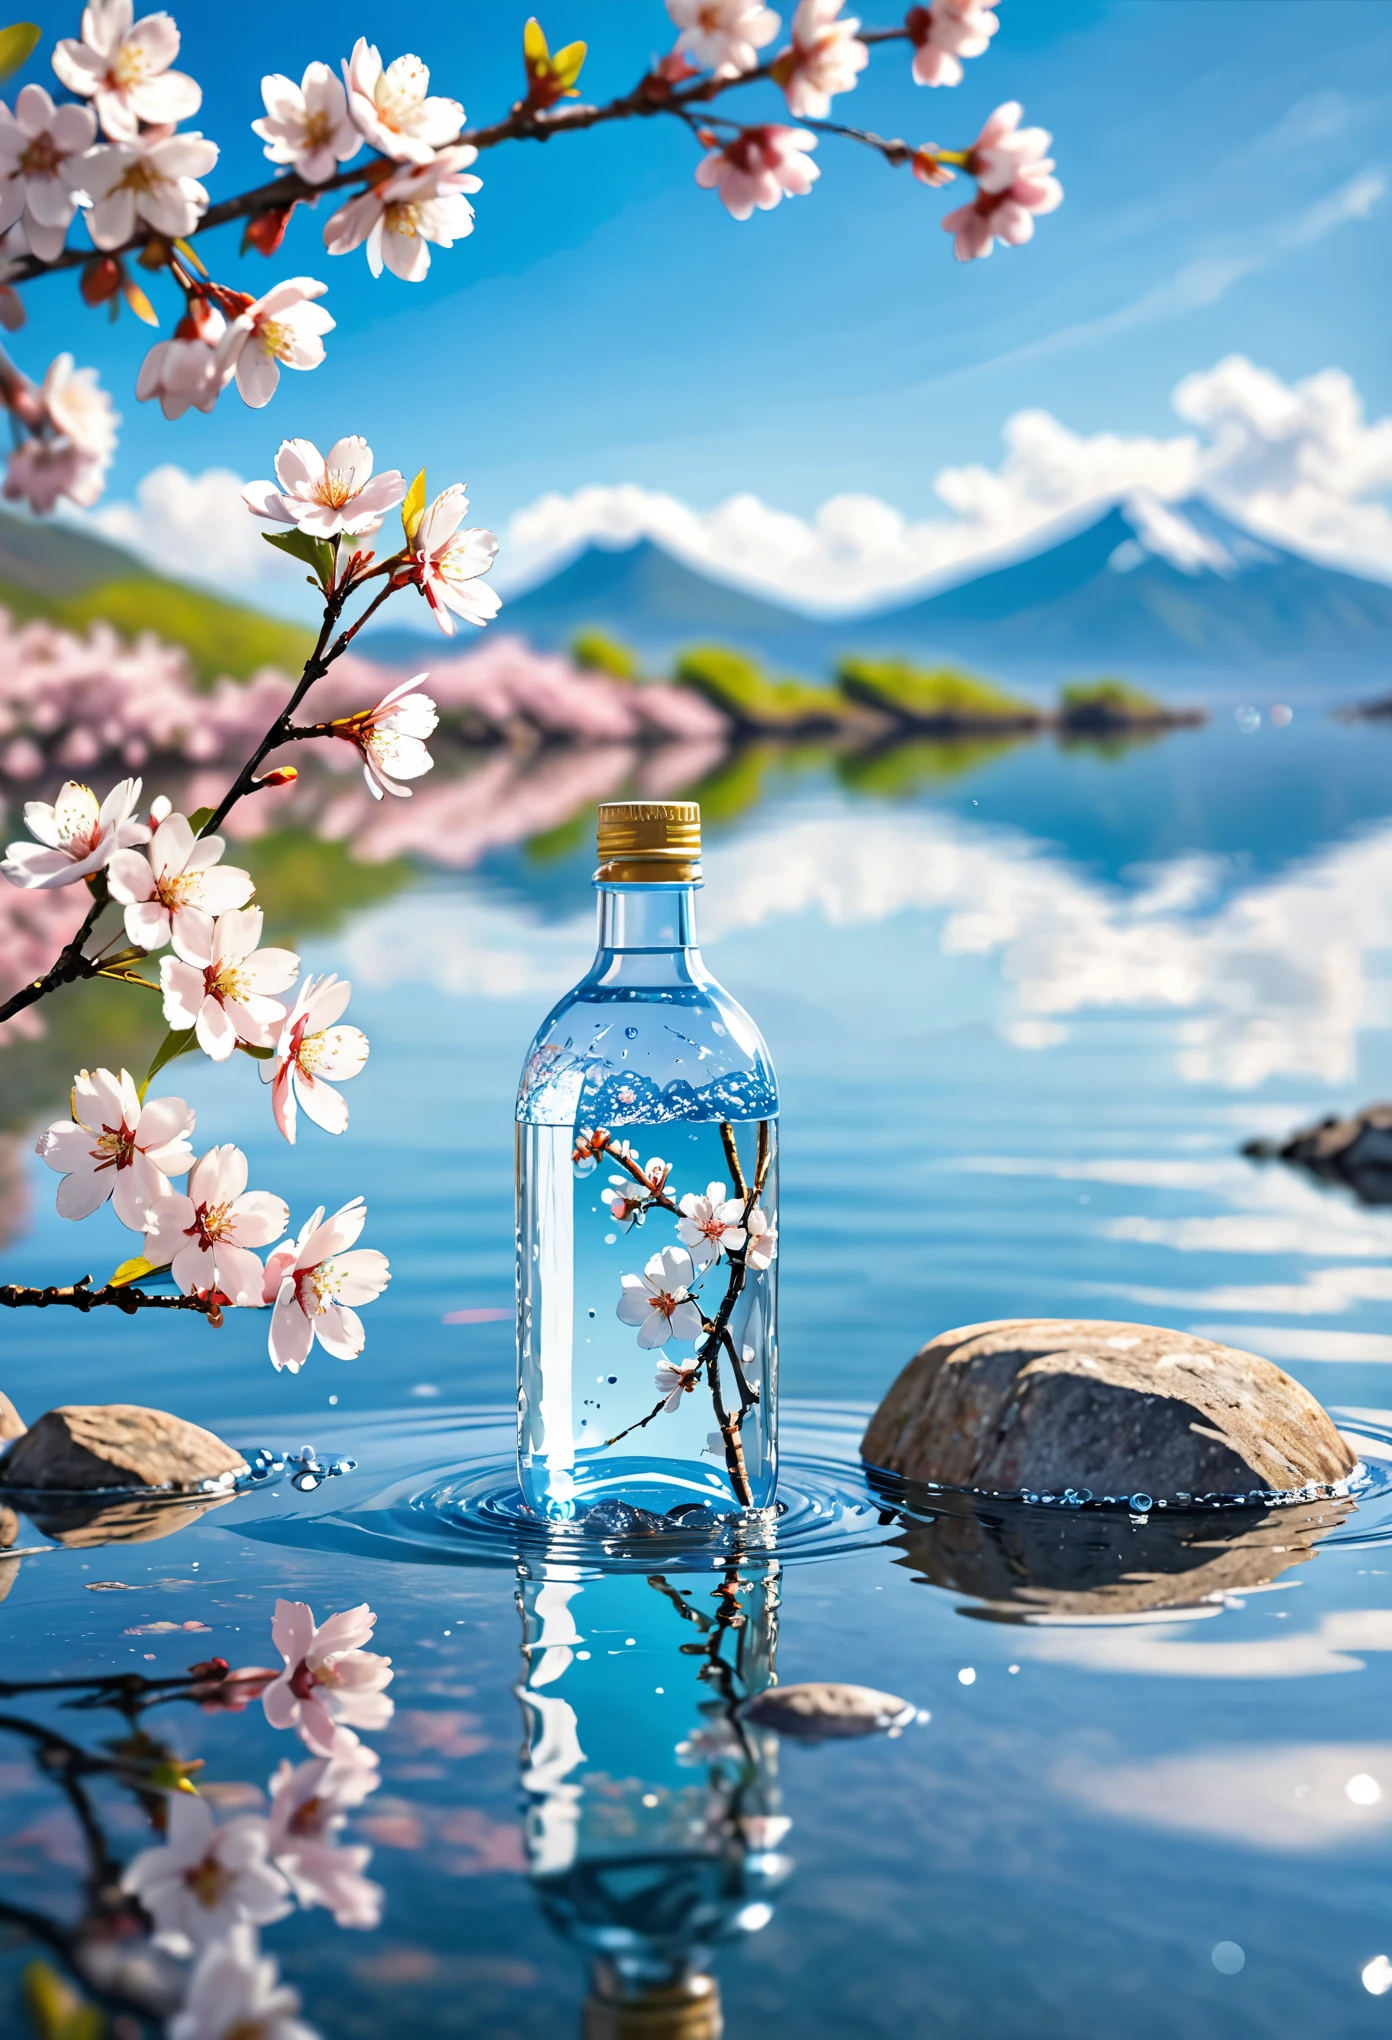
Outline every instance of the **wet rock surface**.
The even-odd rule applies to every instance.
[[[7,1396],[0,1392],[0,1442],[13,1440],[23,1435],[26,1428],[14,1405]]]
[[[137,1497],[119,1502],[76,1504],[55,1508],[34,1507],[31,1519],[37,1533],[69,1548],[94,1548],[110,1544],[134,1544],[161,1540],[185,1528],[211,1509],[224,1506],[234,1498],[225,1493],[178,1501],[153,1492],[148,1498]]]
[[[899,1697],[856,1684],[817,1681],[768,1688],[740,1707],[740,1719],[799,1741],[855,1738],[903,1726],[914,1717],[914,1707]]]
[[[1288,1490],[1341,1480],[1352,1471],[1356,1457],[1318,1401],[1280,1369],[1260,1356],[1168,1329],[1122,1322],[1042,1319],[996,1321],[945,1332],[921,1349],[890,1388],[861,1440],[862,1459],[910,1479],[1009,1494],[1089,1490],[1092,1497],[1178,1498]]]
[[[1363,1204],[1392,1205],[1392,1103],[1373,1104],[1348,1117],[1330,1115],[1293,1133],[1283,1141],[1256,1139],[1243,1144],[1241,1152],[1252,1160],[1278,1160],[1323,1180],[1348,1185]]]
[[[138,1406],[136,1405],[67,1406],[48,1412],[11,1444],[0,1459],[0,1488],[74,1491],[139,1487],[173,1491],[196,1488],[201,1481],[247,1472],[244,1457],[207,1430],[165,1412]]]

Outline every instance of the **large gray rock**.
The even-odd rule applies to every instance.
[[[1117,1322],[1043,1319],[998,1321],[947,1331],[922,1348],[892,1385],[861,1440],[862,1459],[911,1479],[1003,1492],[1089,1489],[1094,1496],[1145,1494],[1155,1497],[1293,1489],[1346,1477],[1357,1461],[1329,1416],[1310,1394],[1270,1361],[1218,1343],[1157,1327]]]
[[[1241,1152],[1256,1160],[1276,1159],[1306,1171],[1322,1180],[1341,1182],[1350,1187],[1361,1202],[1372,1205],[1392,1204],[1392,1104],[1374,1104],[1346,1118],[1332,1114],[1291,1134],[1285,1141],[1253,1140],[1245,1143]]]
[[[914,1707],[895,1696],[854,1684],[818,1681],[766,1688],[740,1708],[740,1719],[797,1740],[815,1741],[856,1737],[905,1726],[914,1717]]]
[[[205,1479],[247,1471],[243,1457],[210,1432],[167,1413],[138,1406],[116,1404],[101,1406],[67,1406],[46,1413],[0,1457],[0,1488],[71,1491],[136,1487],[178,1491],[194,1488]]]

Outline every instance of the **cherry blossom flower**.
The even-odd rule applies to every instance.
[[[915,5],[909,9],[905,24],[915,52],[912,69],[915,82],[926,86],[958,85],[964,76],[961,59],[983,55],[999,25],[998,17],[980,0],[933,0],[930,7]]]
[[[390,1659],[360,1648],[371,1639],[377,1618],[367,1604],[333,1615],[318,1627],[308,1604],[277,1600],[272,1627],[273,1639],[285,1662],[285,1669],[262,1697],[267,1721],[275,1728],[294,1728],[316,1756],[337,1757],[358,1744],[357,1729],[382,1729],[394,1714],[394,1704],[384,1690],[393,1677]]]
[[[104,133],[116,141],[135,140],[143,122],[153,126],[175,123],[190,117],[201,105],[201,90],[194,80],[169,68],[179,51],[180,39],[174,20],[166,13],[151,14],[133,25],[133,0],[90,0],[82,15],[82,40],[60,39],[52,58],[53,69],[62,83],[80,97],[92,98]]]
[[[116,449],[118,420],[107,392],[101,389],[95,368],[76,368],[71,353],[62,352],[52,361],[40,390],[46,414],[63,438],[82,454],[100,463],[104,473]]]
[[[293,524],[315,537],[330,539],[342,533],[358,536],[374,533],[386,512],[401,502],[407,491],[401,472],[391,469],[373,478],[373,453],[365,440],[358,435],[339,439],[324,457],[312,442],[302,439],[283,440],[274,464],[279,490],[269,481],[252,482],[241,494],[252,514],[276,522]]]
[[[943,161],[936,144],[926,143],[915,150],[911,165],[914,178],[932,188],[941,188],[955,180],[956,172]]]
[[[721,1252],[737,1251],[744,1246],[746,1237],[743,1221],[744,1200],[731,1198],[725,1183],[711,1182],[704,1195],[688,1194],[680,1200],[680,1216],[677,1226],[678,1236],[690,1251],[696,1266],[703,1270],[719,1259]]]
[[[719,77],[734,77],[757,68],[758,52],[775,37],[781,18],[759,0],[667,0],[667,12],[680,31],[674,50],[686,54]]]
[[[73,779],[64,783],[53,805],[36,800],[25,803],[24,823],[35,842],[16,841],[8,846],[0,871],[12,884],[27,890],[49,890],[78,882],[105,866],[115,851],[146,842],[149,829],[134,815],[141,794],[141,780],[126,778],[116,784],[100,805],[91,789]]]
[[[756,1206],[750,1213],[746,1222],[747,1240],[745,1259],[748,1268],[758,1271],[766,1270],[777,1256],[777,1227],[771,1224],[762,1208]]]
[[[615,1219],[626,1222],[635,1216],[640,1224],[652,1196],[664,1190],[673,1165],[655,1156],[642,1169],[646,1189],[626,1175],[611,1176],[608,1183],[615,1188],[603,1198]],[[628,1144],[618,1144],[611,1152],[616,1154]]]
[[[1019,129],[1021,108],[1018,102],[1007,102],[990,116],[972,148],[970,167],[979,181],[976,198],[944,216],[940,225],[954,236],[954,253],[960,262],[989,256],[996,240],[1019,246],[1033,238],[1035,214],[1051,213],[1062,201],[1063,189],[1053,175],[1054,161],[1045,154],[1052,138],[1043,128]]]
[[[444,634],[455,634],[454,614],[481,627],[498,613],[502,603],[493,588],[479,584],[478,577],[488,572],[499,548],[495,534],[484,528],[457,529],[469,507],[463,486],[456,483],[441,493],[423,513],[410,544],[413,573]]]
[[[682,1248],[665,1247],[648,1261],[642,1275],[626,1274],[620,1278],[623,1291],[616,1313],[621,1323],[638,1327],[638,1345],[645,1350],[664,1345],[672,1338],[697,1339],[703,1330],[702,1314],[697,1304],[690,1299],[689,1286],[696,1276],[691,1255]]]
[[[320,2040],[315,2031],[295,2016],[301,2006],[298,1992],[279,1982],[276,1960],[261,1954],[255,1929],[243,1920],[232,1926],[223,1937],[206,1947],[193,1968],[183,2008],[167,2024],[168,2040]]]
[[[350,118],[369,144],[391,159],[428,165],[436,151],[451,143],[464,125],[464,109],[456,100],[428,96],[430,72],[417,56],[403,55],[384,69],[378,48],[360,37],[343,68]]]
[[[204,1948],[241,1922],[263,1924],[282,1918],[292,1910],[287,1881],[270,1861],[268,1823],[257,1816],[241,1816],[217,1827],[210,1803],[192,1793],[168,1793],[165,1841],[138,1854],[122,1874],[122,1889],[138,1898],[155,1925],[157,1943],[180,1955]]]
[[[366,785],[375,801],[387,794],[408,799],[411,789],[396,782],[420,777],[434,766],[424,742],[435,730],[439,719],[434,701],[426,694],[414,691],[419,681],[429,677],[423,673],[395,685],[372,709],[335,721],[333,735],[355,744],[362,758]]]
[[[283,1200],[271,1193],[246,1191],[248,1168],[245,1154],[232,1144],[210,1148],[191,1168],[186,1194],[171,1191],[151,1212],[143,1252],[155,1267],[169,1266],[173,1281],[184,1294],[222,1297],[237,1307],[260,1307],[265,1273],[253,1248],[270,1244],[284,1231],[290,1213]]]
[[[287,1016],[283,1003],[269,995],[290,988],[299,973],[299,958],[293,951],[277,948],[259,949],[264,916],[258,907],[246,907],[213,917],[194,908],[184,913],[171,933],[175,956],[163,958],[160,970],[164,1016],[171,1030],[194,1029],[199,1046],[215,1061],[226,1061],[239,1041],[262,1047],[272,1047]]]
[[[267,1258],[261,1299],[274,1306],[269,1335],[269,1354],[275,1368],[297,1372],[310,1353],[315,1338],[334,1357],[351,1361],[363,1350],[365,1333],[353,1306],[369,1302],[382,1293],[391,1278],[388,1260],[379,1250],[354,1248],[368,1214],[364,1200],[357,1196],[325,1222],[322,1206],[309,1218],[294,1242],[286,1242]]]
[[[247,305],[231,322],[218,347],[218,365],[225,381],[234,372],[239,393],[248,406],[259,409],[268,403],[278,385],[281,364],[301,371],[316,367],[324,360],[323,334],[333,329],[336,323],[323,307],[311,301],[325,294],[327,286],[309,277],[283,279],[261,298]]]
[[[723,203],[736,220],[748,220],[754,209],[771,210],[787,195],[806,195],[821,172],[806,152],[816,147],[816,137],[806,129],[772,125],[746,129],[723,147],[713,147],[696,167],[696,182],[704,188],[717,188]]]
[[[582,1127],[577,1132],[575,1145],[572,1154],[572,1161],[578,1175],[587,1175],[593,1172],[599,1155],[607,1151],[610,1145],[607,1129]]]
[[[117,849],[108,863],[108,881],[113,898],[125,906],[125,930],[131,942],[150,952],[163,947],[190,910],[215,917],[246,905],[254,886],[246,870],[220,865],[225,842],[218,836],[195,836],[186,817],[172,812],[157,824],[147,850]]]
[[[473,232],[474,212],[465,195],[482,189],[482,180],[467,171],[479,153],[471,144],[446,148],[428,162],[406,164],[346,203],[324,226],[324,245],[331,255],[343,255],[364,244],[371,274],[379,277],[384,266],[404,281],[421,281],[430,270],[430,244],[449,248]]]
[[[203,299],[194,298],[177,323],[172,338],[155,343],[146,356],[137,378],[136,393],[139,402],[158,398],[164,417],[174,420],[191,408],[210,413],[225,384],[217,348],[227,329],[223,313]]]
[[[379,1784],[379,1761],[375,1753],[358,1743],[337,1756],[313,1758],[294,1766],[285,1758],[271,1779],[270,1852],[301,1906],[326,1906],[340,1927],[372,1928],[379,1925],[384,1893],[362,1874],[372,1854],[366,1846],[340,1846],[337,1839],[348,1810],[361,1804]]]
[[[261,1065],[262,1081],[273,1084],[272,1103],[277,1126],[290,1144],[296,1143],[297,1109],[301,1105],[313,1122],[331,1134],[342,1134],[347,1124],[349,1107],[327,1079],[342,1082],[359,1074],[369,1055],[368,1039],[357,1027],[335,1025],[347,1006],[352,986],[332,975],[306,979],[284,1023],[271,1060]]]
[[[197,132],[179,133],[156,131],[142,138],[97,146],[82,161],[82,182],[93,203],[86,217],[91,239],[99,249],[118,248],[130,240],[142,222],[170,240],[190,235],[209,205],[209,195],[199,180],[218,162],[218,146]]]
[[[27,248],[42,261],[53,262],[62,251],[78,202],[75,189],[85,182],[76,162],[94,143],[97,125],[94,113],[86,106],[66,105],[57,109],[47,90],[32,82],[19,91],[13,112],[0,105],[0,233],[22,220]]]
[[[773,74],[785,93],[790,112],[795,118],[825,118],[833,95],[854,89],[858,75],[869,62],[869,48],[856,36],[861,22],[856,18],[839,18],[842,0],[800,0],[792,22],[792,44],[774,61]]]
[[[273,163],[292,166],[307,184],[322,184],[334,175],[336,166],[351,159],[362,146],[362,136],[349,117],[345,87],[329,65],[313,61],[306,67],[300,87],[281,74],[264,75],[260,84],[267,117],[251,122],[252,129],[265,143],[264,155]]]
[[[98,500],[104,487],[105,465],[77,448],[70,441],[29,437],[8,455],[3,493],[7,500],[26,502],[36,515],[47,515],[63,496],[81,507],[89,507]]]
[[[80,1070],[73,1082],[71,1119],[55,1121],[41,1134],[35,1152],[63,1178],[57,1193],[57,1213],[74,1221],[88,1217],[110,1198],[118,1220],[133,1231],[144,1231],[166,1199],[176,1195],[168,1178],[188,1172],[194,1156],[187,1139],[195,1124],[194,1110],[180,1097],[162,1097],[142,1104],[129,1072],[93,1071]]]
[[[677,1363],[664,1359],[658,1362],[655,1375],[655,1386],[664,1398],[663,1407],[665,1412],[674,1413],[680,1406],[683,1394],[694,1389],[699,1378],[700,1363],[694,1359]]]

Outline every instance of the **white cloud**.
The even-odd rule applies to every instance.
[[[269,528],[250,513],[240,497],[246,481],[227,468],[212,468],[195,475],[174,463],[163,463],[146,474],[137,486],[135,501],[108,502],[77,521],[138,554],[169,575],[229,589],[241,595],[262,591],[263,582],[283,588],[303,583],[304,568],[265,544],[263,534]]]
[[[1240,1745],[1104,1770],[1065,1764],[1055,1775],[1055,1787],[1094,1811],[1160,1829],[1205,1836],[1249,1849],[1301,1852],[1341,1848],[1359,1840],[1384,1843],[1392,1817],[1392,1745],[1295,1743],[1263,1746]],[[1379,1792],[1370,1797],[1367,1779],[1377,1780]]]
[[[1363,1670],[1367,1653],[1392,1651],[1392,1609],[1348,1609],[1326,1614],[1316,1629],[1247,1638],[1230,1637],[1204,1642],[1190,1639],[1175,1625],[1045,1627],[1026,1617],[1028,1634],[1021,1636],[1017,1648],[1032,1659],[1067,1664],[1090,1670],[1197,1679],[1275,1679],[1353,1673]],[[1351,1773],[1369,1768],[1367,1761],[1350,1764],[1339,1784]]]

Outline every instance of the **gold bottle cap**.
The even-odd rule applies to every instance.
[[[674,1986],[653,1988],[635,1997],[612,1998],[601,1988],[592,1990],[585,2003],[583,2031],[584,2040],[721,2040],[723,2024],[719,1991],[713,1977],[697,1974]]]
[[[598,878],[602,881],[642,883],[688,883],[700,876],[701,837],[699,804],[692,802],[611,802],[598,805]]]

